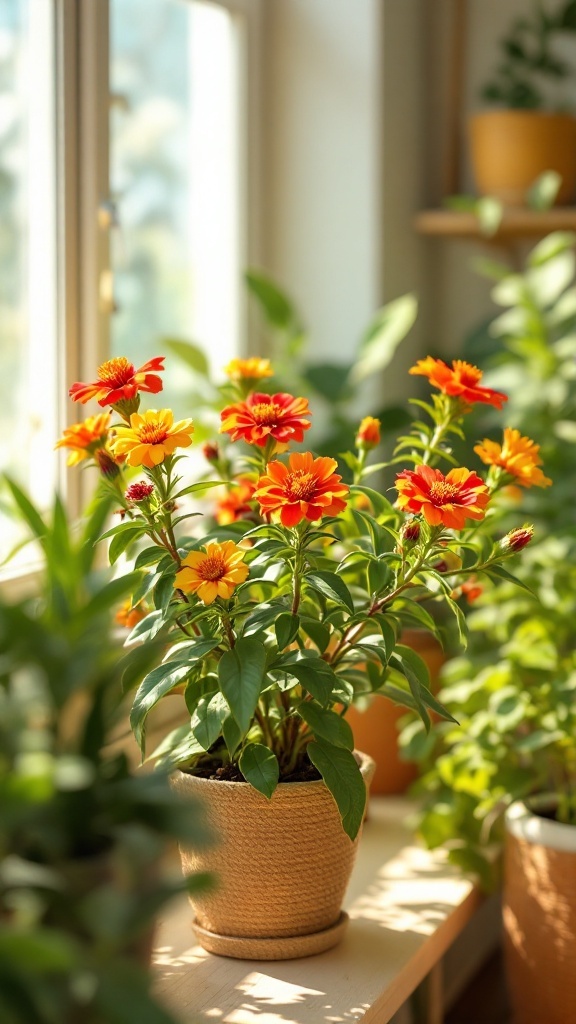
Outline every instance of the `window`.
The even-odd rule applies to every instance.
[[[0,470],[11,474],[25,486],[36,502],[48,501],[56,483],[56,461],[52,450],[58,428],[57,365],[55,170],[54,24],[52,4],[26,0],[4,0],[0,7],[0,438]],[[18,527],[0,511],[0,564],[19,539]]]
[[[256,44],[260,0],[102,0],[85,5],[73,0],[1,0],[0,9],[0,469],[14,474],[38,503],[48,504],[59,477],[74,513],[80,508],[79,483],[87,474],[63,473],[64,454],[52,449],[64,425],[96,410],[71,406],[65,399],[65,382],[93,377],[97,363],[111,354],[125,354],[139,363],[158,353],[161,338],[176,337],[199,342],[218,368],[244,345],[242,271],[248,262],[248,229],[252,221],[247,201],[248,120],[248,66],[253,75],[254,49],[248,62],[245,47]],[[0,506],[0,564],[18,540],[17,529]],[[167,375],[167,403],[188,397],[188,382],[173,364]],[[105,74],[109,55],[110,81]]]

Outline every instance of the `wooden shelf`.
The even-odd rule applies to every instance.
[[[569,230],[576,231],[576,207],[557,207],[547,211],[539,212],[520,207],[509,207],[504,212],[500,226],[495,234],[488,236],[480,231],[477,217],[472,212],[463,212],[446,209],[434,209],[421,211],[414,219],[414,227],[420,234],[428,236],[482,240],[488,243],[517,238],[538,238],[557,230]]]
[[[180,900],[160,925],[156,958],[158,976],[157,991],[183,1024],[314,1024],[361,1021],[365,1024],[386,1024],[433,969],[484,902],[473,883],[448,864],[442,851],[426,851],[415,844],[405,819],[414,806],[403,798],[373,798],[345,905],[351,918],[346,936],[338,947],[317,957],[281,962],[243,961],[209,955],[195,943],[191,926],[191,910],[186,901]],[[431,1014],[428,1019],[441,1020]]]

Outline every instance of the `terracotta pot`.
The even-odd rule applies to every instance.
[[[213,871],[218,881],[212,891],[191,897],[196,916],[195,927],[199,943],[208,951],[234,957],[277,960],[315,954],[330,948],[340,940],[348,919],[340,910],[356,854],[358,837],[353,843],[343,830],[336,804],[323,781],[279,784],[270,801],[246,783],[207,780],[177,771],[173,780],[178,791],[203,802],[208,822],[217,837],[217,845],[206,851],[181,850],[183,872]],[[368,786],[374,766],[370,758],[360,753],[362,775]]]
[[[491,195],[510,205],[524,205],[527,191],[539,175],[548,170],[554,170],[561,176],[562,182],[556,201],[559,205],[573,202],[576,186],[576,119],[572,115],[520,110],[495,110],[473,115],[469,123],[472,165],[477,188],[483,195]]]
[[[356,747],[366,752],[377,764],[370,788],[372,795],[391,795],[403,793],[419,775],[415,763],[401,760],[398,751],[398,722],[407,713],[406,709],[394,704],[386,697],[375,695],[366,711],[353,707],[348,710],[346,718],[353,730]],[[428,665],[432,691],[437,689],[440,670],[446,659],[442,648],[432,635],[423,630],[404,630],[400,639],[402,643],[416,651]]]
[[[505,873],[503,910],[506,968],[515,1024],[576,1024],[576,827],[540,817],[522,803],[514,803],[506,815]]]

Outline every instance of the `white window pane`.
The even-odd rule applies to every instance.
[[[57,436],[56,329],[56,248],[53,5],[32,0],[2,0],[0,7],[0,437],[0,470],[14,475],[40,504],[48,504],[56,482],[57,460],[53,448]],[[4,558],[17,539],[18,527],[0,512],[0,561]]]
[[[197,0],[147,0],[145,19],[141,17],[141,0],[111,0],[111,187],[117,205],[119,225],[113,232],[112,259],[117,310],[112,319],[112,350],[115,355],[125,354],[137,364],[162,352],[161,338],[174,337],[193,340],[204,348],[216,370],[239,351],[241,267],[239,253],[240,193],[238,43],[237,20],[224,8]],[[177,394],[187,395],[189,383],[174,360],[169,360],[166,378],[167,399],[178,407]]]

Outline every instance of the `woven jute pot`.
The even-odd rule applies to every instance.
[[[406,709],[395,704],[384,696],[376,695],[364,711],[351,706],[346,713],[346,719],[352,727],[356,746],[375,760],[377,766],[369,789],[372,795],[402,794],[418,776],[418,767],[412,762],[401,760],[398,749],[398,722],[406,713]],[[418,629],[409,629],[402,632],[399,642],[410,647],[423,658],[429,670],[431,688],[434,693],[438,688],[439,674],[446,658],[441,646],[431,633]]]
[[[356,854],[358,837],[353,843],[344,831],[334,799],[322,780],[302,783],[280,783],[270,800],[245,783],[203,779],[178,771],[173,780],[178,792],[203,802],[208,822],[217,837],[217,844],[206,851],[181,850],[183,872],[210,871],[218,877],[213,891],[191,897],[198,940],[207,951],[234,957],[277,960],[316,954],[334,946],[342,936],[348,917],[340,910]],[[367,787],[374,769],[374,762],[364,754],[357,754]]]
[[[506,816],[505,873],[503,909],[505,956],[509,991],[514,1015],[514,1024],[576,1024],[576,827],[559,823],[537,815],[520,801],[512,805]],[[553,806],[553,800],[544,798],[539,806]]]
[[[472,164],[477,188],[483,195],[492,195],[509,205],[524,205],[529,188],[542,173],[553,169],[560,175],[562,182],[556,200],[559,204],[572,202],[576,187],[576,119],[570,114],[520,110],[494,110],[473,115],[469,123]]]

